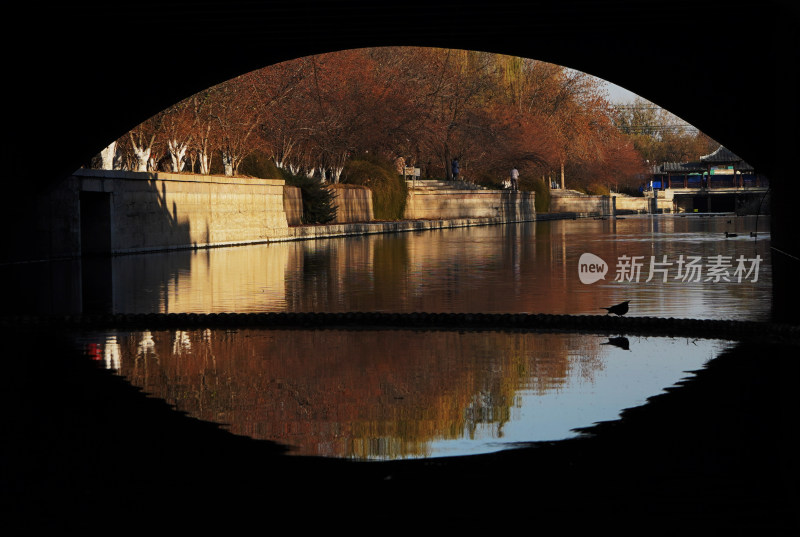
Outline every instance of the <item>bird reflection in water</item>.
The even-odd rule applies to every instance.
[[[624,350],[630,350],[630,344],[628,338],[623,336],[616,337],[610,337],[607,342],[601,343],[603,345],[612,345],[620,348]]]

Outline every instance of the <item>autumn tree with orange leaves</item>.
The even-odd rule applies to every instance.
[[[148,120],[105,150],[103,164],[138,170],[168,169],[181,172],[210,173],[212,155],[228,174],[236,174],[242,159],[256,152],[273,161],[278,170],[337,183],[348,160],[357,154],[371,154],[392,162],[401,156],[407,165],[423,168],[423,177],[450,178],[450,160],[459,158],[464,179],[500,187],[513,165],[526,177],[549,185],[553,179],[563,187],[585,189],[616,189],[636,181],[645,170],[641,150],[629,134],[623,133],[597,79],[580,72],[544,62],[483,52],[417,47],[382,47],[342,51],[292,60],[245,74],[192,96]],[[127,154],[127,158],[112,160],[112,149]]]

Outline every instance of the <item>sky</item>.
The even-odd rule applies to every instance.
[[[636,94],[631,92],[626,89],[607,81],[603,81],[606,85],[611,103],[613,104],[630,102],[639,96]]]

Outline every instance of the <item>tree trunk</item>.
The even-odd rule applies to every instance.
[[[115,162],[117,141],[114,141],[101,151],[100,155],[101,157],[101,169],[106,170],[111,170],[115,169]]]
[[[146,148],[144,144],[138,145],[132,133],[129,133],[136,162],[135,162],[133,171],[145,172],[149,171],[148,167],[150,166],[150,158],[154,136],[151,136],[151,138]],[[141,135],[140,140],[141,142]]]
[[[564,190],[565,188],[565,176],[564,169],[565,167],[564,162],[562,159],[560,169],[561,189]]]
[[[211,159],[210,155],[207,150],[203,150],[198,152],[199,169],[200,173],[206,175],[210,174],[210,163]]]
[[[185,155],[187,148],[187,143],[180,143],[175,140],[169,140],[168,145],[173,171],[180,172],[184,170],[186,163],[186,159]]]
[[[151,149],[149,148],[144,148],[134,147],[134,153],[136,161],[135,166],[135,171],[142,172],[147,172],[149,164]]]

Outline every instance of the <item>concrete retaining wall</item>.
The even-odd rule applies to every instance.
[[[634,211],[644,213],[649,212],[649,209],[651,200],[641,197],[622,197],[616,196],[616,209],[619,211]],[[659,202],[659,208],[665,208],[665,200],[661,199]],[[671,203],[669,205],[671,208]]]
[[[339,218],[330,226],[301,226],[302,204],[299,188],[285,186],[284,181],[186,174],[150,173],[81,169],[52,188],[31,197],[17,200],[13,211],[15,224],[27,231],[19,235],[9,229],[12,257],[5,255],[0,262],[30,261],[73,257],[93,253],[127,253],[292,240],[318,237],[506,223],[536,219],[533,192],[443,190],[411,193],[406,213],[407,221],[369,224],[373,217],[371,192],[367,189],[338,189]]]
[[[389,222],[383,222],[316,225],[294,227],[289,229],[289,236],[281,240],[300,240],[372,234],[430,230],[501,224],[509,222],[504,218],[483,218],[436,219],[426,220],[404,220]],[[556,219],[555,215],[553,218],[542,218],[545,219]],[[558,215],[558,218],[563,218],[563,215]]]
[[[559,212],[594,213],[604,215],[611,214],[612,200],[610,196],[593,195],[569,196],[551,195],[550,211]],[[633,212],[646,213],[650,212],[651,199],[642,197],[624,197],[616,196],[616,211],[621,212]],[[673,200],[658,198],[658,209],[670,213],[673,209]]]
[[[533,220],[536,214],[534,204],[535,196],[534,192],[491,191],[440,190],[423,191],[410,190],[404,218],[411,220],[416,219],[448,219],[471,218],[501,218],[507,221],[516,221]]]
[[[285,185],[283,190],[284,198],[284,212],[285,210],[288,225],[293,226],[301,225],[302,223],[303,208],[301,190],[299,187]]]
[[[334,204],[337,206],[337,216],[333,223],[337,224],[359,222],[368,222],[374,220],[374,216],[372,196],[372,192],[368,187],[357,186],[344,188],[338,187],[333,187],[336,197]]]
[[[98,252],[124,253],[193,247],[230,245],[264,241],[277,236],[286,236],[288,227],[284,207],[283,180],[270,180],[187,174],[150,173],[82,169],[59,185],[43,203],[52,207],[49,227],[52,240],[62,245],[50,251],[56,255],[75,255]]]
[[[555,212],[569,212],[588,213],[611,214],[611,201],[610,197],[599,195],[566,196],[562,196],[555,194],[551,194],[550,205],[550,211]]]

